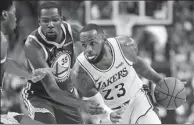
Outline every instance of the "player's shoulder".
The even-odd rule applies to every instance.
[[[74,41],[79,41],[79,34],[82,28],[81,24],[77,23],[71,23],[73,22],[69,23],[68,23],[64,21],[63,23],[66,25],[68,24],[71,28],[71,30],[73,37]]]
[[[78,24],[70,24],[72,29],[73,39],[74,37],[75,42],[78,41],[79,41],[79,34],[82,28],[82,26]]]
[[[131,50],[136,52],[137,53],[138,52],[138,48],[137,44],[134,39],[128,36],[118,36],[120,37],[116,37],[117,41],[120,43],[121,47],[121,48],[125,50],[126,48],[129,52]]]
[[[24,43],[25,47],[30,47],[41,48],[36,41],[37,39],[36,35],[37,31],[37,29],[33,31],[25,38]]]
[[[116,37],[117,41],[120,43],[121,47],[122,50],[124,54],[127,59],[133,62],[136,62],[137,57],[138,53],[138,47],[134,39],[127,36],[119,36],[121,37]]]
[[[86,71],[80,64],[77,59],[76,61],[73,68],[72,67],[71,74],[71,79],[73,83],[76,87],[78,90],[83,91],[88,90],[88,89],[93,87],[93,82],[89,75]]]
[[[134,39],[128,36],[119,36],[115,38],[117,39],[117,41],[123,46],[131,46],[136,45],[136,43]]]
[[[84,68],[81,66],[78,60],[79,59],[77,59],[72,69],[72,72],[71,73],[76,77],[80,76],[81,77],[86,77],[87,76],[88,78],[88,75]]]
[[[81,25],[74,23],[76,24],[70,24],[71,28],[72,28],[72,32],[80,33],[79,32],[81,31],[82,27]]]
[[[81,24],[77,23],[74,23],[70,22],[70,23],[63,21],[64,26],[68,28],[68,24],[69,25],[72,31],[72,33],[79,33],[80,32],[82,28]]]

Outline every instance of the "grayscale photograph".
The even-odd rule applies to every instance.
[[[0,123],[3,124],[194,124],[194,1],[188,0],[162,0],[158,1],[154,0],[118,0],[116,1],[88,0],[0,0],[1,46],[1,57],[0,70],[1,68],[0,95],[1,102],[0,115]]]

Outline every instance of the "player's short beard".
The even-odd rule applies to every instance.
[[[90,63],[95,64],[99,62],[99,60],[100,62],[104,54],[104,42],[102,45],[102,48],[98,56],[97,57],[97,58],[90,60],[89,61]]]
[[[46,32],[46,36],[47,40],[51,41],[55,41],[57,38],[57,34],[52,35],[48,35]]]

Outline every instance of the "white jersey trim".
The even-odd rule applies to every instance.
[[[38,33],[39,33],[41,37],[46,43],[51,44],[57,47],[57,48],[61,48],[64,44],[66,40],[66,32],[65,28],[63,24],[61,24],[61,28],[62,28],[65,35],[65,37],[63,41],[59,44],[55,42],[47,40],[45,36],[43,34],[41,30],[41,27],[38,28]]]
[[[70,31],[70,34],[73,40],[73,38],[72,29],[70,25],[71,24],[66,23],[68,22],[63,21],[68,27],[67,26],[69,33]]]
[[[7,57],[7,55],[2,59],[1,60],[1,64],[2,64],[6,61]]]
[[[116,41],[116,43],[117,43],[120,50],[121,54],[123,57],[123,58],[129,66],[132,66],[133,64],[133,62],[132,62],[126,58],[121,48],[121,46],[118,39],[115,37]]]
[[[39,41],[35,36],[31,35],[30,35],[27,37],[33,38],[42,48],[45,54],[45,60],[49,59],[48,58],[48,54],[43,44],[40,42]]]
[[[81,62],[77,59],[78,64],[85,70],[83,71],[86,71],[92,80],[95,85],[95,81],[92,75],[87,69],[87,68],[84,67]]]

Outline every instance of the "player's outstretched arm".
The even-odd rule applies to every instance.
[[[82,108],[85,102],[81,100],[74,98],[73,96],[66,92],[61,90],[58,86],[56,82],[54,77],[50,71],[45,70],[46,72],[46,76],[41,80],[43,84],[44,87],[51,98],[55,101],[60,103],[64,105],[67,105],[73,107],[78,107]],[[25,47],[25,52],[26,56],[29,60],[35,69],[44,68],[48,68],[49,70],[49,67],[45,60],[44,59],[43,50],[37,44],[33,39],[30,38],[26,40]]]
[[[138,48],[136,42],[131,38],[127,36],[123,36],[125,37],[119,37],[117,38],[120,43],[121,43],[121,47],[126,58],[132,62],[133,62],[133,66],[137,73],[143,77],[154,82],[154,83],[158,84],[159,82],[162,78],[152,67],[145,62],[142,58],[138,56]]]
[[[118,122],[120,118],[121,118],[119,113],[115,112],[114,112],[106,105],[102,96],[98,91],[95,86],[95,84],[91,78],[85,70],[79,65],[78,61],[77,60],[72,70],[71,75],[71,79],[74,85],[82,95],[84,100],[91,100],[96,102],[101,107],[104,109],[104,112],[98,116],[91,117],[92,121],[96,121],[94,123],[99,120],[103,121],[107,121]]]
[[[149,80],[155,82],[153,83],[158,84],[161,80],[162,79],[163,79],[161,75],[160,75],[149,65],[140,57],[137,57],[137,60],[133,67],[134,67],[134,68],[138,74],[139,74],[143,77]]]

